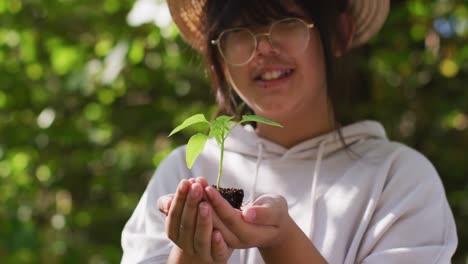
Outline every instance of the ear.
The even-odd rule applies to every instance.
[[[346,12],[341,14],[340,13],[338,24],[339,29],[340,29],[342,34],[342,38],[335,37],[332,44],[333,53],[335,57],[340,57],[349,50],[351,49],[353,41],[353,37],[355,32],[355,25],[353,16]]]

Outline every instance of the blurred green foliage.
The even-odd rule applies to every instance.
[[[131,28],[125,19],[134,4],[133,0],[76,1],[0,0],[0,263],[118,263],[121,255],[120,234],[124,224],[131,214],[155,168],[173,148],[185,142],[189,134],[167,139],[168,132],[188,116],[198,112],[212,115],[214,103],[201,59],[181,40],[173,24],[160,28],[150,23]],[[468,0],[399,0],[393,0],[391,15],[382,32],[367,45],[351,52],[341,59],[338,68],[346,77],[341,84],[347,109],[344,113],[347,120],[370,118],[382,121],[392,139],[401,141],[419,150],[431,159],[440,173],[457,222],[460,242],[454,263],[466,263],[468,257],[468,216],[468,70]]]

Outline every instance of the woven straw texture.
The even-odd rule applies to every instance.
[[[381,29],[388,15],[390,7],[390,0],[350,0],[350,10],[354,17],[355,21],[355,34],[353,37],[353,48],[366,42]],[[203,51],[203,45],[205,38],[201,31],[202,24],[203,7],[207,0],[168,0],[168,5],[172,18],[179,29],[182,35],[192,47],[201,52]]]

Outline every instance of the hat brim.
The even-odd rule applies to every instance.
[[[355,24],[355,32],[353,38],[353,47],[359,46],[365,43],[381,29],[388,15],[390,7],[390,0],[352,0],[350,3],[350,11],[354,18]]]
[[[353,42],[352,47],[356,47],[365,43],[381,29],[388,15],[390,7],[390,0],[350,0],[350,11],[354,18],[355,24],[355,33],[353,37]],[[168,0],[167,2],[171,15],[181,34],[186,41],[194,48],[200,52],[203,52],[203,48],[206,41],[202,30],[203,26],[202,22],[203,10],[206,0]]]

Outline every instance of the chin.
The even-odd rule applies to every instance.
[[[293,109],[290,108],[283,105],[271,105],[273,106],[263,107],[254,112],[258,115],[269,119],[270,119],[274,121],[279,120],[283,120],[289,118],[290,118],[293,113]]]

